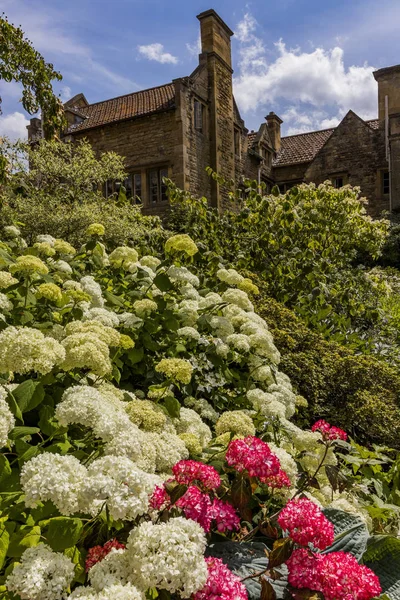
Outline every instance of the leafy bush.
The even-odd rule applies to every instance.
[[[380,319],[379,304],[380,294],[375,281],[370,280],[367,270],[357,263],[358,256],[377,257],[386,238],[388,227],[387,221],[372,220],[365,212],[357,190],[347,187],[337,190],[330,185],[299,185],[281,196],[276,187],[270,196],[260,195],[256,182],[248,182],[241,204],[232,201],[232,209],[219,214],[216,209],[209,207],[205,199],[198,200],[170,185],[171,202],[173,207],[169,224],[171,229],[188,232],[196,241],[204,243],[207,248],[237,266],[259,274],[265,282],[270,296],[292,308],[309,324],[320,331],[327,337],[359,346],[365,345],[365,332],[374,327]]]
[[[302,589],[302,597],[313,597],[309,587],[337,600],[360,594],[367,600],[397,584],[393,578],[379,582],[375,574],[360,564],[369,542],[367,524],[386,526],[378,514],[372,524],[367,507],[372,481],[342,473],[340,465],[355,453],[344,432],[321,421],[308,432],[291,423],[297,400],[289,379],[279,369],[279,355],[266,322],[254,312],[250,295],[257,295],[257,287],[236,271],[207,261],[187,234],[169,237],[162,254],[141,256],[134,247],[116,247],[109,255],[103,243],[104,226],[93,223],[88,230],[89,239],[78,252],[66,241],[46,236],[27,248],[15,226],[5,229],[7,239],[1,243],[0,300],[2,313],[0,339],[0,435],[1,443],[0,598],[37,600],[135,598],[210,598],[215,593],[222,598],[254,599],[261,589],[271,597]],[[315,561],[315,579],[305,578],[307,560]],[[346,576],[343,591],[336,587],[338,564]],[[376,552],[369,555],[378,572],[382,565]]]
[[[356,355],[349,349],[334,342],[328,342],[318,333],[311,330],[292,312],[264,294],[256,302],[258,312],[266,321],[274,336],[275,343],[281,354],[280,368],[289,376],[297,392],[308,400],[308,408],[301,410],[302,417],[309,423],[320,417],[326,418],[351,431],[357,437],[366,443],[373,442],[399,447],[400,431],[400,377],[396,369],[373,357]]]
[[[43,140],[32,148],[25,144],[7,145],[4,141],[2,151],[9,164],[7,183],[0,189],[0,227],[15,224],[23,227],[24,236],[28,243],[33,243],[37,235],[49,234],[66,240],[79,247],[85,240],[85,231],[92,222],[102,222],[106,228],[105,240],[111,247],[133,242],[140,246],[149,245],[155,249],[161,248],[166,238],[159,219],[155,217],[146,217],[142,215],[139,207],[126,199],[121,187],[121,194],[105,199],[102,193],[102,187],[108,179],[123,181],[125,175],[123,158],[109,151],[96,158],[90,144],[85,141],[74,144]],[[29,163],[29,170],[25,167]]]

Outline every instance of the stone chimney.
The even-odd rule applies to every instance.
[[[210,147],[210,167],[226,180],[235,180],[234,131],[234,105],[232,80],[231,41],[232,31],[215,11],[211,9],[196,16],[200,20],[202,53],[200,57],[200,65],[205,65],[207,70],[208,84],[208,108],[209,120],[208,135]],[[222,211],[229,201],[229,191],[213,179],[211,185],[211,205]]]
[[[388,96],[388,115],[400,113],[400,65],[384,68],[383,68],[373,73],[374,77],[378,84],[378,112],[380,121],[385,119],[385,97]]]
[[[29,125],[27,126],[28,134],[28,140],[29,142],[33,142],[37,141],[43,137],[42,124],[41,119],[37,118],[31,118],[30,121]]]
[[[274,149],[276,153],[279,152],[281,145],[281,125],[283,122],[275,113],[271,111],[265,118],[267,122],[270,139]]]

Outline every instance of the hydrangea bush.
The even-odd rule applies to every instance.
[[[361,484],[355,485],[341,473],[342,458],[352,453],[345,431],[318,420],[312,431],[300,429],[291,419],[304,399],[295,395],[288,377],[279,371],[280,356],[266,322],[253,309],[253,297],[259,292],[253,282],[217,260],[196,261],[200,250],[187,234],[168,237],[163,255],[154,256],[123,245],[108,252],[101,239],[105,232],[100,223],[88,227],[87,241],[80,249],[46,234],[28,247],[17,229],[0,244],[1,313],[0,318],[0,511],[0,598],[25,600],[191,598],[195,600],[265,598],[293,596],[367,600],[389,591],[393,582],[378,577],[381,562],[369,551],[371,568],[362,562],[372,524]],[[237,556],[258,544],[264,558],[256,564],[233,564],[228,549],[233,545]]]

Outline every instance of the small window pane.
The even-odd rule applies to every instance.
[[[150,172],[149,177],[150,200],[151,202],[156,203],[158,202],[159,186],[158,171],[155,170]]]
[[[337,189],[342,188],[344,184],[343,177],[339,177],[334,179],[334,187]]]
[[[163,182],[163,178],[167,178],[168,176],[168,169],[160,169],[160,181],[161,197],[161,201],[166,201],[168,200],[167,191],[167,187],[165,183]]]
[[[113,193],[113,181],[111,180],[107,180],[106,185],[106,192],[105,194],[106,198],[110,197]]]
[[[202,133],[203,130],[203,104],[197,100],[195,100],[194,103],[194,123],[195,129]]]
[[[142,184],[141,175],[141,173],[134,174],[133,178],[134,188],[134,197],[137,201],[141,201],[142,193]]]
[[[132,198],[132,177],[131,175],[127,175],[129,176],[124,180],[123,185],[125,189],[126,197],[128,198]]]
[[[390,188],[389,173],[388,171],[384,171],[383,173],[382,182],[383,190],[383,194],[387,195],[388,194],[390,193]]]

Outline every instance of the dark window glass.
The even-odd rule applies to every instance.
[[[142,194],[142,181],[141,174],[137,173],[133,175],[133,181],[134,197],[137,202],[141,202]]]
[[[194,100],[194,126],[197,131],[202,132],[203,132],[203,104],[197,100]]]
[[[105,194],[104,194],[106,198],[110,197],[113,193],[113,188],[114,188],[112,180],[107,180],[106,184],[105,185]]]
[[[334,186],[337,190],[338,189],[344,186],[344,181],[343,177],[338,177],[334,179]]]
[[[168,176],[168,169],[164,168],[160,170],[160,183],[161,197],[161,201],[166,201],[168,200],[167,191],[167,187],[165,183],[163,182],[163,178],[167,178]]]
[[[390,186],[389,173],[388,171],[384,171],[382,175],[382,182],[383,194],[387,195],[388,194],[390,193]]]
[[[133,193],[132,192],[132,175],[128,175],[128,177],[123,181],[123,185],[125,189],[126,197],[128,198],[132,198]]]
[[[240,156],[240,132],[239,130],[235,128],[234,131],[234,148],[235,154],[236,156]]]
[[[149,174],[149,190],[150,202],[154,203],[158,202],[159,190],[159,186],[158,171],[156,170],[152,170]]]

